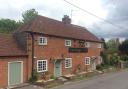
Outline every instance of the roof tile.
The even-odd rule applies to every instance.
[[[0,56],[19,56],[17,55],[22,56],[23,55],[27,55],[25,51],[20,49],[20,48],[17,43],[15,39],[14,39],[12,34],[6,34],[0,33]]]
[[[77,39],[86,40],[100,42],[102,41],[100,40],[93,34],[86,29],[86,28],[79,26],[71,24],[66,24],[60,21],[54,20],[55,19],[50,19],[50,18],[38,15],[36,19],[32,22],[24,25],[20,28],[19,29],[18,31],[22,32],[23,31],[30,31],[40,33],[51,35],[65,37]]]

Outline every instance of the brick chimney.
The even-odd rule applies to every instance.
[[[64,15],[63,19],[62,17],[62,22],[65,24],[71,24],[71,20],[68,15]]]

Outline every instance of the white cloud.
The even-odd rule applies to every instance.
[[[10,0],[0,0],[1,5],[0,6],[0,18],[6,18],[15,19],[17,20],[22,19],[22,12],[32,8],[35,8],[38,12],[40,15],[47,16],[47,17],[59,20],[61,20],[61,19],[65,14],[70,16],[72,19],[72,23],[75,24],[83,26],[87,28],[89,28],[89,30],[101,37],[117,37],[127,33],[126,30],[118,29],[115,27],[97,18],[82,11],[77,8],[76,8],[65,2],[63,1],[65,0]],[[119,14],[117,17],[118,18],[115,18],[118,13],[114,11],[116,9],[120,10],[120,12],[124,10],[126,13],[125,9],[127,10],[125,7],[121,9],[117,6],[124,7],[123,6],[124,5],[122,1],[120,6],[119,2],[116,7],[116,5],[113,5],[113,1],[112,3],[110,2],[107,4],[102,2],[109,1],[109,0],[72,0],[66,0],[90,12],[102,18],[109,20],[111,20],[112,17],[112,21],[116,23],[113,24],[115,24],[126,27],[128,21],[124,22],[124,21],[122,17],[121,20],[123,20],[123,21],[117,22],[113,21],[116,19],[119,19],[119,17],[124,16]],[[93,25],[93,24],[97,25],[97,27]],[[110,11],[111,13],[109,13]],[[110,14],[112,13],[112,15]],[[125,16],[127,16],[126,14]]]
[[[78,10],[78,9],[72,6],[65,2],[63,1],[65,0],[10,0],[12,1],[8,0],[0,0],[1,5],[0,6],[0,18],[6,18],[17,19],[21,19],[22,15],[21,17],[22,12],[31,8],[35,8],[39,13],[39,14],[56,19],[61,20],[62,16],[65,14],[69,15],[70,17],[71,15],[71,10]],[[72,3],[73,3],[89,11],[94,13],[95,14],[104,18],[105,18],[107,13],[106,12],[104,9],[102,9],[100,0],[83,0],[85,1],[81,0],[67,0],[70,1]],[[84,26],[84,22],[86,24],[90,24],[98,20],[92,16],[88,15],[88,14],[83,12],[79,10],[80,11],[73,11],[72,14],[73,23],[78,24],[82,23]]]

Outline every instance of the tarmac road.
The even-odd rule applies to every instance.
[[[75,82],[70,82],[63,85],[61,85],[50,89],[128,89],[128,70],[124,70],[122,71],[121,71],[110,73],[103,74],[92,78],[87,80],[83,80]],[[45,89],[42,87],[37,86],[33,85],[29,85],[31,86],[21,87],[23,88],[17,88],[20,89]]]
[[[122,70],[124,71],[120,71],[115,73],[109,73],[101,75],[97,77],[95,77],[91,79],[87,80],[83,80],[79,82],[72,83],[66,84],[62,86],[59,86],[51,89],[128,89],[128,70]]]

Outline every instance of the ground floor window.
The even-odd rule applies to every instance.
[[[85,57],[85,65],[90,65],[90,57]]]
[[[43,72],[47,71],[48,68],[47,67],[48,63],[47,65],[47,60],[38,60],[37,63],[37,72]]]
[[[72,58],[65,58],[65,68],[71,68],[72,66]]]

